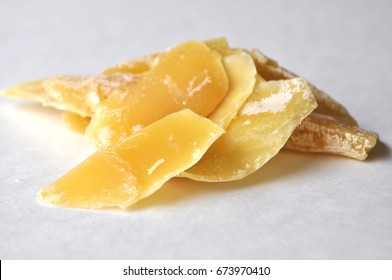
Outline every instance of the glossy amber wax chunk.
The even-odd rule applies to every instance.
[[[203,117],[211,113],[227,94],[228,88],[228,79],[219,54],[209,49],[204,43],[196,41],[190,41],[173,48],[166,52],[161,54],[156,65],[142,76],[139,81],[129,86],[123,93],[110,95],[100,106],[93,117],[87,130],[87,135],[98,146],[116,144],[129,135],[164,116],[187,107]]]
[[[302,78],[287,80],[265,82],[261,81],[256,84],[254,91],[241,109],[236,119],[231,122],[225,134],[216,141],[198,163],[183,173],[182,176],[201,181],[225,181],[241,179],[257,170],[276,154],[283,146],[293,131],[300,122],[313,111],[317,104],[308,83]]]
[[[43,202],[58,206],[70,207],[97,208],[112,206],[117,206],[121,208],[125,208],[156,191],[167,181],[193,165],[198,161],[208,148],[224,131],[209,120],[194,113],[187,109],[167,116],[141,130],[111,149],[105,149],[99,150],[82,163],[49,186],[41,191],[40,197]]]

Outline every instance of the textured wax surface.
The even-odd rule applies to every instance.
[[[165,186],[154,195],[126,211],[86,211],[48,207],[36,203],[38,189],[49,184],[90,155],[94,150],[84,137],[68,130],[61,122],[59,113],[50,109],[42,110],[38,105],[0,98],[0,259],[133,259],[207,259],[259,258],[274,259],[351,259],[392,258],[392,199],[391,158],[392,134],[391,117],[392,85],[390,71],[392,56],[391,1],[222,1],[119,1],[37,1],[1,0],[0,7],[0,88],[33,79],[60,74],[94,74],[106,67],[124,60],[159,51],[190,39],[203,40],[225,35],[233,47],[258,48],[294,72],[305,77],[345,105],[363,128],[379,132],[382,142],[365,162],[338,157],[290,152],[281,153],[259,171],[241,181],[217,184],[199,183],[184,179],[178,179]]]

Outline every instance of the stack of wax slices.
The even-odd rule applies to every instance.
[[[200,181],[218,182],[242,179],[260,168],[283,148],[307,152],[331,153],[363,160],[378,141],[377,134],[360,129],[355,120],[342,105],[304,79],[283,68],[275,61],[256,50],[231,48],[223,37],[203,42],[194,40],[183,43],[163,52],[124,62],[106,69],[96,76],[57,76],[21,84],[4,90],[3,94],[10,97],[26,98],[63,111],[63,120],[72,128],[85,134],[97,148],[95,153],[49,186],[42,189],[38,197],[45,203],[65,207],[96,208],[117,206],[123,209],[152,194],[173,177],[181,176]]]

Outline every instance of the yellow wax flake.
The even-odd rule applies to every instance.
[[[118,145],[108,149],[99,150],[79,165],[40,192],[41,201],[57,206],[67,207],[96,208],[116,206],[124,209],[141,199],[154,193],[167,181],[190,167],[198,161],[210,146],[224,131],[211,121],[194,113],[190,109],[185,109],[169,115],[151,124],[128,138]]]
[[[152,54],[139,59],[128,60],[111,67],[109,67],[102,71],[102,73],[107,75],[110,74],[116,74],[120,73],[127,74],[131,73],[132,74],[140,74],[146,72],[152,68],[153,68],[156,63],[157,63],[159,55],[157,54]]]
[[[241,109],[236,119],[231,122],[226,133],[217,140],[198,163],[183,173],[182,176],[201,181],[225,181],[241,179],[257,170],[276,154],[284,145],[297,125],[316,108],[317,104],[308,83],[302,77],[289,80],[264,82],[257,83],[253,92]]]
[[[209,40],[205,41],[205,44],[211,49],[217,51],[223,55],[230,50],[230,48],[226,38],[222,37],[218,37],[220,38],[216,38]]]
[[[41,103],[45,105],[49,102],[51,98],[47,95],[43,87],[42,83],[44,79],[38,79],[40,80],[36,80],[19,84],[18,85],[7,88],[1,91],[1,95],[2,95],[13,98],[27,99],[36,101]]]
[[[224,98],[228,90],[228,79],[221,60],[221,56],[207,47],[204,43],[196,41],[188,41],[161,54],[157,63],[153,68],[141,76],[139,80],[131,85],[123,92],[119,94],[111,94],[98,108],[89,125],[86,132],[89,138],[98,146],[115,144],[141,128],[173,112],[187,108],[202,116],[206,116],[211,113]]]
[[[313,94],[314,94],[318,104],[316,111],[325,115],[329,115],[341,121],[350,125],[357,125],[357,121],[353,118],[345,107],[331,97],[326,93],[314,86],[315,85],[310,84]],[[254,59],[258,72],[262,77],[268,81],[273,80],[291,79],[299,76],[280,66],[275,60],[271,59],[258,50],[254,49],[250,51],[250,53]]]
[[[74,131],[80,133],[84,133],[91,119],[90,117],[83,117],[79,115],[69,111],[63,111],[62,115],[62,119],[67,126]]]
[[[47,94],[52,99],[51,103],[53,106],[63,110],[71,111],[84,117],[93,115],[102,101],[108,97],[111,93],[122,91],[123,88],[135,82],[135,76],[127,74],[115,74],[111,75],[100,75],[95,77],[81,76],[63,76],[50,78],[43,80],[43,86]]]
[[[135,74],[140,74],[144,73],[148,71],[155,66],[159,59],[159,52],[154,54],[148,55],[138,59],[127,60],[113,66],[107,68],[102,71],[103,74],[128,73]],[[218,37],[220,38],[216,38],[203,42],[211,49],[217,51],[223,55],[229,48],[227,40],[223,37]]]
[[[127,74],[112,74],[108,75],[88,76],[57,76],[25,83],[3,90],[2,94],[9,97],[26,99],[39,102],[44,106],[52,107],[61,110],[71,111],[84,117],[93,115],[102,100],[112,93],[120,91],[126,86],[136,80],[138,76]]]
[[[223,57],[223,61],[229,80],[229,90],[227,95],[223,102],[209,115],[209,118],[221,127],[225,129],[236,116],[237,112],[252,92],[256,81],[256,69],[252,58],[244,52],[238,54],[228,55]]]
[[[361,160],[367,159],[368,154],[377,143],[378,139],[378,135],[375,133],[366,131],[357,127],[348,125],[324,115],[316,113],[312,113],[297,127],[285,145],[285,148],[300,151],[337,154]]]

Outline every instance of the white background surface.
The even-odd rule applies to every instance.
[[[352,259],[392,258],[392,190],[390,146],[392,142],[391,107],[392,96],[391,67],[392,32],[391,1],[179,1],[49,1],[0,0],[0,89],[27,80],[61,74],[94,74],[108,65],[164,49],[189,39],[206,39],[225,35],[232,46],[258,48],[295,72],[302,75],[346,105],[364,128],[378,132],[383,142],[366,162],[331,156],[285,152],[280,154],[258,172],[242,181],[222,184],[203,184],[181,179],[166,186],[154,195],[126,211],[86,211],[52,208],[36,204],[36,194],[40,188],[50,183],[89,155],[94,150],[84,137],[74,133],[63,126],[56,111],[12,100],[0,98],[0,259],[7,259],[133,259],[255,258],[276,259]]]

